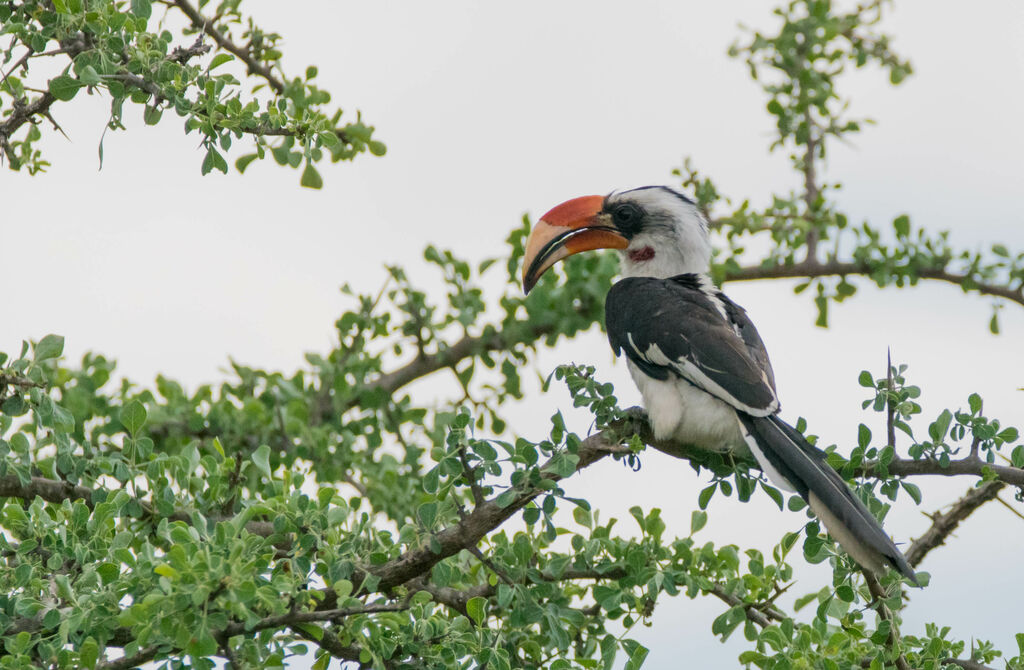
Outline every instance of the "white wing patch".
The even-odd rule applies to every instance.
[[[755,439],[746,429],[746,428],[737,416],[738,423],[745,442],[771,483],[778,487],[790,492],[796,492],[795,488],[770,462],[766,457]]]
[[[755,417],[765,417],[776,413],[779,408],[779,402],[773,391],[772,402],[766,407],[753,407],[741,402],[705,374],[700,368],[686,358],[681,358],[673,364],[674,369],[683,377],[701,388],[731,405],[735,408]]]
[[[772,402],[766,407],[753,407],[741,402],[719,384],[714,381],[698,366],[684,357],[672,361],[656,343],[651,343],[643,353],[636,344],[631,332],[626,333],[629,345],[637,356],[650,363],[662,367],[669,367],[682,377],[700,388],[724,401],[735,408],[755,417],[763,417],[773,415],[779,410],[780,404],[773,390]],[[705,365],[707,369],[723,372],[709,366]],[[766,386],[771,389],[771,385],[766,382]]]
[[[670,366],[672,361],[665,355],[656,343],[652,343],[648,348],[647,352],[644,355],[648,360],[657,365],[664,366]]]

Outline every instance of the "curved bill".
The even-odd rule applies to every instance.
[[[528,239],[523,264],[523,285],[525,293],[529,293],[544,272],[560,260],[577,253],[590,250],[608,248],[625,249],[630,242],[610,223],[610,217],[602,213],[604,198],[600,196],[585,196],[570,200],[552,209],[541,218],[534,227]]]

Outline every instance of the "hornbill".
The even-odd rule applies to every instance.
[[[799,493],[837,541],[861,566],[881,575],[890,565],[916,584],[914,571],[868,510],[826,460],[825,454],[777,415],[780,407],[768,354],[754,326],[743,309],[715,287],[708,275],[711,251],[707,223],[693,201],[669,187],[649,186],[600,196],[586,196],[570,200],[545,213],[530,233],[523,263],[523,288],[528,294],[542,274],[562,258],[584,251],[605,248],[620,250],[623,278],[612,286],[606,298],[606,330],[615,355],[625,352],[630,373],[640,391],[656,441],[671,441],[709,451],[752,455],[774,485]]]

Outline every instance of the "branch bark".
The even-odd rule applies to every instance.
[[[15,475],[0,476],[0,498],[11,497],[29,501],[39,497],[48,502],[59,504],[65,501],[81,500],[91,509],[94,505],[95,496],[101,496],[103,500],[111,493],[105,489],[93,489],[83,486],[71,484],[67,482],[40,477],[32,477],[28,483],[24,483]],[[181,510],[177,510],[169,516],[165,517],[157,512],[149,502],[141,499],[136,499],[146,515],[192,524],[191,513]],[[275,532],[272,521],[251,521],[246,524],[246,531],[267,538]],[[224,521],[233,517],[211,517],[213,521]]]
[[[543,492],[541,489],[527,489],[522,491],[506,506],[499,505],[497,495],[475,507],[465,518],[435,535],[436,544],[408,551],[391,561],[373,569],[373,574],[380,580],[378,590],[386,591],[424,574],[440,561],[460,551],[466,546],[475,545],[489,532],[493,530]],[[604,432],[589,437],[581,443],[577,451],[578,461],[574,469],[575,473],[612,454],[626,454],[631,453],[628,447],[623,446]],[[553,456],[541,468],[544,478],[556,482],[564,478],[549,470],[558,456]]]
[[[877,463],[866,463],[861,468],[858,475],[884,479],[894,476],[903,477],[921,475],[954,476],[967,475],[982,476],[989,470],[999,480],[1013,486],[1024,487],[1024,469],[1005,465],[991,464],[979,458],[969,456],[962,459],[950,461],[946,467],[936,460],[917,460],[897,458],[884,467]],[[887,472],[888,476],[882,473]]]
[[[953,504],[948,512],[944,513],[937,511],[931,515],[932,526],[913,542],[904,555],[910,565],[916,567],[930,551],[942,545],[963,521],[984,504],[995,499],[1000,491],[1006,486],[1005,481],[989,481],[977,488],[973,488]]]
[[[178,8],[189,19],[193,26],[213,39],[219,47],[234,55],[246,64],[249,73],[259,76],[264,79],[273,90],[279,95],[284,94],[284,83],[265,65],[257,60],[249,49],[235,43],[215,27],[212,20],[202,15],[199,9],[186,0],[162,0],[165,5]]]
[[[790,265],[748,266],[729,272],[726,276],[726,281],[746,281],[763,279],[808,278],[855,275],[871,276],[873,269],[869,264],[860,262],[843,262],[832,260],[824,263],[806,261]],[[959,285],[966,291],[974,290],[981,294],[1002,298],[1024,306],[1024,289],[1020,288],[1015,290],[1008,287],[979,281],[967,274],[960,274],[949,272],[943,268],[921,268],[916,270],[916,276],[922,279],[936,280]]]

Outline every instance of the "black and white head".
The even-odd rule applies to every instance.
[[[617,248],[622,254],[623,276],[646,276],[664,278],[684,273],[704,273],[708,271],[711,252],[707,223],[692,200],[666,186],[648,186],[624,191],[616,191],[606,196],[586,196],[570,200],[552,209],[537,222],[527,243],[523,276],[524,288],[528,292],[543,273],[561,259],[579,252],[603,248]]]

